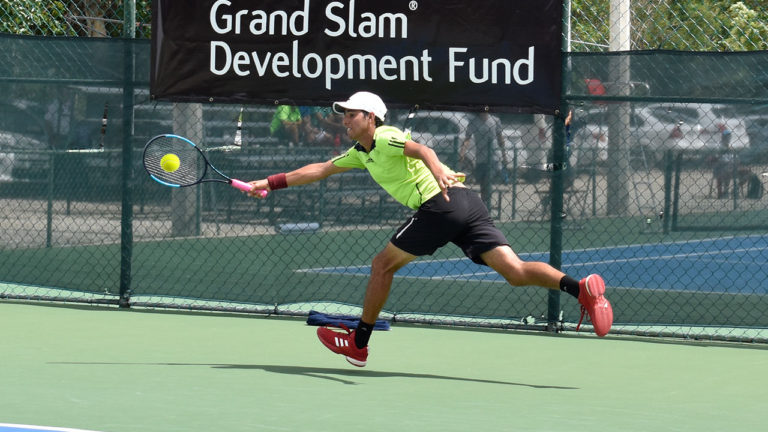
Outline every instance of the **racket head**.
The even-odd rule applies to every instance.
[[[145,145],[142,158],[144,167],[151,178],[164,185],[174,187],[190,186],[198,183],[204,178],[209,164],[202,152],[193,142],[186,138],[172,134],[163,134],[151,138]],[[169,155],[175,155],[179,160],[178,168],[171,170],[163,169],[162,160]]]

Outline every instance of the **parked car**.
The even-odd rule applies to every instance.
[[[404,126],[411,131],[412,140],[433,148],[445,163],[455,169],[460,170],[465,168],[459,165],[459,151],[465,139],[472,114],[463,112],[439,111],[422,111],[415,114]],[[502,131],[505,141],[505,152],[507,163],[506,169],[511,169],[515,159],[515,151],[519,152],[517,156],[519,161],[525,160],[524,151],[521,140],[521,134],[517,129],[506,128]],[[502,170],[503,156],[497,145],[494,158],[496,174],[500,174]],[[468,162],[475,162],[474,149],[470,148],[465,156]]]
[[[7,133],[0,133],[0,182],[10,182],[13,178],[12,174],[15,158],[15,154],[10,147],[3,143],[13,141],[11,137],[6,137]]]
[[[43,121],[29,110],[21,103],[0,103],[0,180],[5,181],[37,182],[47,178],[50,164],[50,155],[45,152],[49,149],[48,138]]]
[[[752,114],[744,117],[745,125],[748,136],[749,136],[751,153],[754,157],[756,159],[760,161],[768,161],[768,113],[764,114]]]
[[[43,151],[47,149],[47,143],[19,133],[9,132],[0,132],[0,181],[40,181],[46,179],[48,175],[50,157]]]
[[[716,151],[725,145],[734,150],[748,148],[750,141],[743,119],[730,116],[728,109],[724,106],[709,104],[655,104],[633,108],[630,114],[631,151],[634,157],[642,151],[650,163],[658,163],[666,149],[689,151],[706,150]],[[608,107],[577,112],[574,121],[580,125],[576,131],[573,144],[576,152],[581,148],[595,149],[599,160],[603,161],[607,159],[608,136]]]

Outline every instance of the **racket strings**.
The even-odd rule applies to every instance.
[[[149,174],[162,181],[169,184],[182,186],[197,183],[205,174],[206,165],[202,155],[196,148],[185,141],[174,137],[163,136],[155,139],[146,147],[144,154],[144,164]],[[179,159],[179,165],[178,169],[171,171],[164,169],[161,164],[162,158],[170,154],[175,154]]]

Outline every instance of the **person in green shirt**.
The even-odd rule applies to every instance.
[[[417,212],[399,227],[381,252],[374,257],[363,303],[362,315],[356,328],[342,333],[327,327],[318,328],[317,333],[321,342],[334,353],[344,355],[351,364],[361,367],[367,364],[368,344],[375,322],[388,297],[395,272],[419,256],[430,255],[449,242],[456,244],[475,263],[491,267],[513,286],[534,285],[567,292],[577,298],[584,312],[588,313],[598,336],[606,336],[613,322],[612,307],[604,295],[605,285],[600,275],[592,274],[578,281],[543,262],[527,262],[520,259],[510,246],[502,232],[496,227],[479,195],[464,185],[465,175],[454,171],[442,163],[432,149],[410,139],[409,135],[392,126],[384,125],[386,106],[379,96],[365,91],[355,93],[346,101],[333,103],[333,110],[344,114],[343,123],[349,136],[356,144],[346,152],[327,161],[309,164],[288,173],[281,173],[250,182],[252,189],[248,194],[255,198],[262,198],[261,190],[273,190],[307,184],[353,169],[365,169],[378,184],[400,203]]]
[[[291,105],[279,105],[276,109],[270,124],[270,135],[281,140],[281,144],[299,144],[300,134],[300,127],[302,123],[302,116],[298,107]]]

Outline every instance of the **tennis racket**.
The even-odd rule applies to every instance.
[[[242,191],[249,192],[252,188],[250,184],[236,179],[229,178],[213,166],[208,160],[201,149],[188,139],[181,136],[170,134],[163,134],[151,138],[144,147],[143,156],[143,164],[150,177],[162,185],[173,187],[187,187],[206,182],[215,182],[226,183]],[[207,177],[208,168],[221,178]],[[259,193],[262,198],[267,196],[267,190],[261,190]]]

